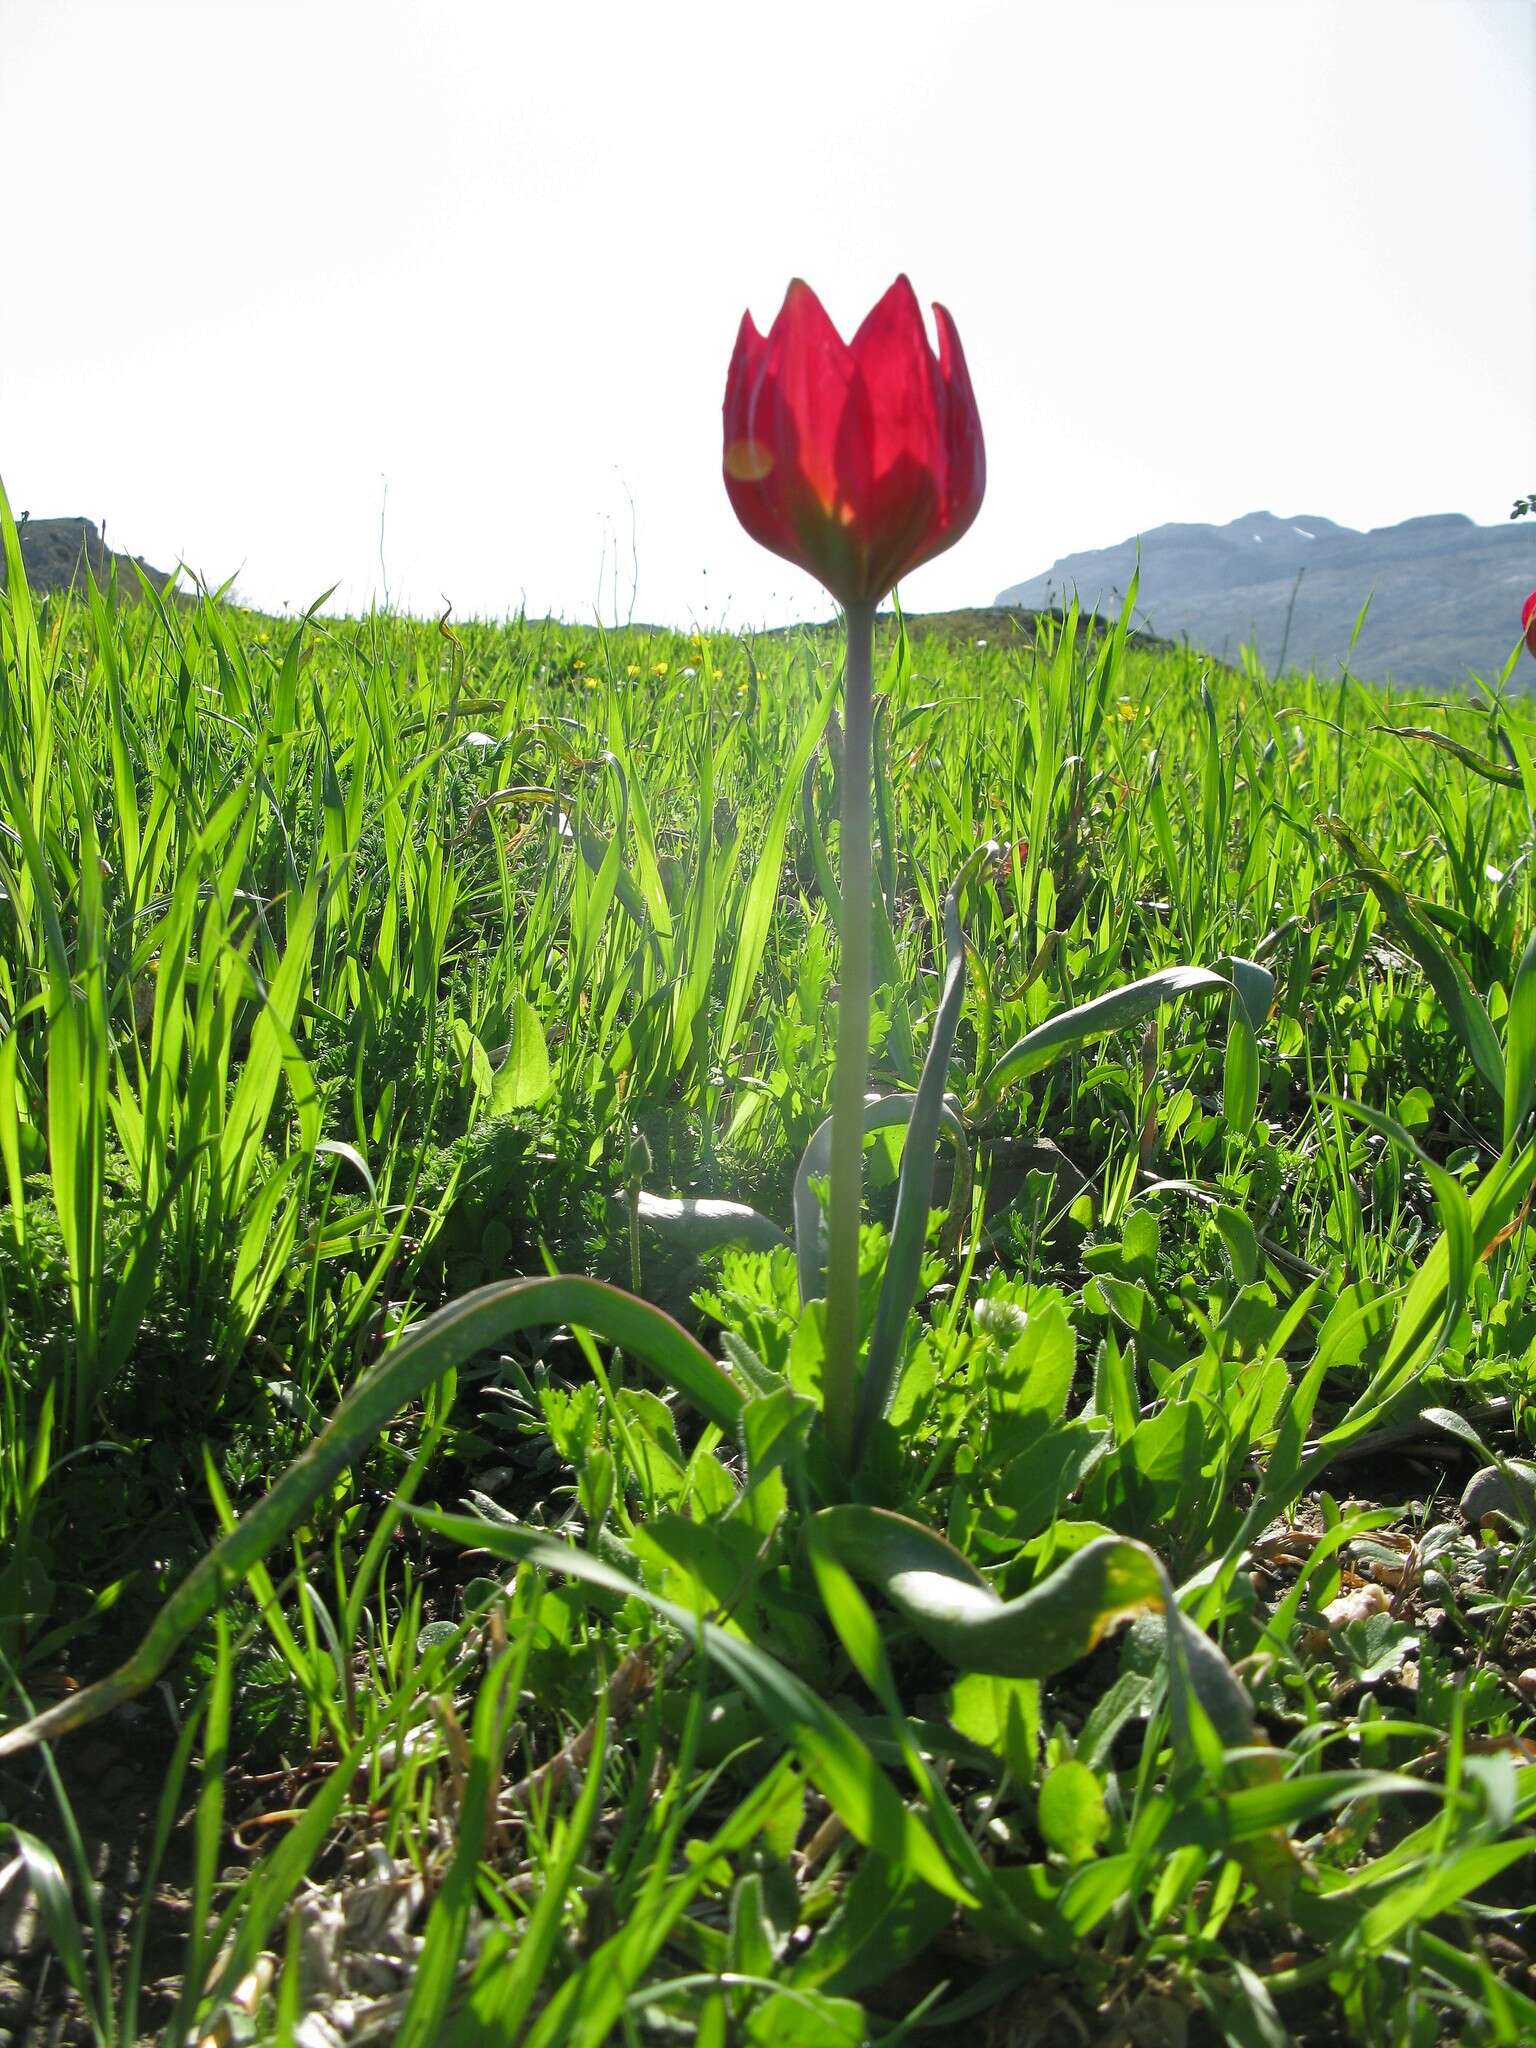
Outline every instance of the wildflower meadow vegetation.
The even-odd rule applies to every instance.
[[[801,286],[766,338],[744,326],[725,409],[727,487],[748,530],[822,577],[845,611],[838,628],[733,637],[539,623],[257,617],[217,593],[105,588],[35,600],[8,511],[0,618],[0,1930],[0,2040],[339,2043],[1057,2044],[1517,2043],[1536,2039],[1530,1860],[1536,1696],[1536,1302],[1527,1221],[1536,1169],[1536,724],[1509,671],[1454,699],[1231,667],[1078,614],[910,625],[874,609],[898,576],[963,533],[984,488],[979,420],[948,320],[935,359],[903,286],[845,348]]]

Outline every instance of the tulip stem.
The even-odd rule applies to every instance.
[[[871,957],[871,809],[873,604],[858,604],[846,609],[847,650],[844,684],[840,838],[841,948],[836,1063],[833,1087],[828,1238],[826,1353],[823,1376],[823,1428],[837,1464],[845,1470],[851,1469],[858,1374],[859,1300],[859,1234],[862,1211],[864,1108],[869,1066]]]

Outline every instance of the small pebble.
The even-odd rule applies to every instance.
[[[1469,1481],[1460,1499],[1460,1512],[1466,1521],[1476,1527],[1495,1521],[1519,1535],[1536,1526],[1536,1466],[1522,1460],[1511,1460],[1503,1470],[1492,1466],[1479,1469]]]
[[[1323,1617],[1329,1629],[1338,1629],[1386,1610],[1390,1603],[1381,1587],[1373,1583],[1365,1583],[1329,1602],[1323,1609]]]

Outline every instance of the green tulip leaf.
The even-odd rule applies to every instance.
[[[860,1390],[853,1438],[856,1463],[873,1424],[888,1411],[897,1380],[917,1290],[933,1192],[936,1154],[950,1057],[962,1009],[965,984],[965,941],[959,918],[959,901],[968,885],[999,849],[990,841],[971,853],[945,898],[942,912],[946,957],[944,985],[918,1087],[914,1097],[903,1151],[889,1252]],[[962,1132],[957,1138],[960,1162],[951,1196],[952,1207],[958,1207],[969,1187],[969,1152]]]
[[[1094,1540],[1022,1595],[1005,1602],[954,1546],[913,1520],[883,1509],[851,1504],[826,1508],[816,1518],[818,1529],[851,1574],[876,1588],[926,1642],[958,1669],[1014,1678],[1048,1678],[1090,1653],[1116,1624],[1163,1606],[1163,1583],[1156,1555],[1144,1544],[1111,1535]]]
[[[476,1289],[428,1317],[392,1348],[353,1388],[325,1426],[265,1495],[210,1549],[159,1609],[135,1652],[113,1672],[27,1720],[0,1731],[0,1756],[16,1754],[92,1721],[153,1685],[184,1641],[218,1608],[230,1585],[248,1574],[292,1534],[402,1408],[467,1360],[523,1330],[575,1323],[650,1365],[717,1427],[734,1436],[746,1396],[696,1341],[664,1312],[604,1282],[571,1275],[517,1279]]]
[[[799,1291],[802,1304],[825,1294],[824,1227],[820,1204],[812,1183],[830,1173],[832,1122],[830,1116],[817,1128],[805,1148],[794,1179],[793,1208]],[[899,1094],[866,1100],[864,1114],[865,1133],[911,1125],[916,1115],[920,1098],[916,1095]],[[960,1173],[969,1174],[968,1140],[964,1124],[948,1103],[939,1104],[937,1125],[950,1136],[956,1147]]]
[[[1141,1021],[1182,996],[1222,991],[1233,1001],[1233,1027],[1239,1044],[1232,1057],[1237,1069],[1231,1076],[1241,1097],[1256,1095],[1256,1052],[1250,1042],[1273,1000],[1274,980],[1267,969],[1250,961],[1231,962],[1231,975],[1189,964],[1170,967],[1049,1017],[1008,1049],[984,1076],[978,1090],[978,1105],[990,1105],[1005,1087],[1043,1070],[1065,1051]],[[1241,1124],[1241,1113],[1230,1118]]]

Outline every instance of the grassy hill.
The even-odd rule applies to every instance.
[[[0,1791],[13,1882],[48,1902],[0,1962],[0,2034],[130,2040],[880,2042],[920,2013],[932,2043],[1536,2040],[1529,1922],[1536,1557],[1529,1517],[1536,1318],[1528,1213],[1536,1182],[1536,719],[1527,703],[1408,700],[994,612],[949,614],[884,647],[878,776],[867,1308],[892,1272],[915,1303],[894,1331],[901,1376],[855,1483],[827,1456],[817,1218],[838,995],[838,648],[825,632],[735,639],[373,618],[279,623],[205,601],[44,624],[18,587],[0,602]],[[935,1122],[896,1201],[911,1103],[928,1061]]]
[[[925,613],[904,614],[903,624],[913,643],[934,639],[965,647],[1023,652],[1055,639],[1068,620],[1062,607],[1001,604]],[[885,610],[876,617],[877,642],[888,654],[897,634],[896,614]],[[1085,644],[1109,630],[1107,622],[1091,610],[1083,615],[1079,629]],[[1166,650],[1174,643],[1135,629],[1129,636],[1130,644],[1147,651]],[[812,628],[775,628],[779,637],[792,637],[807,630],[833,636],[841,630],[835,617]]]

